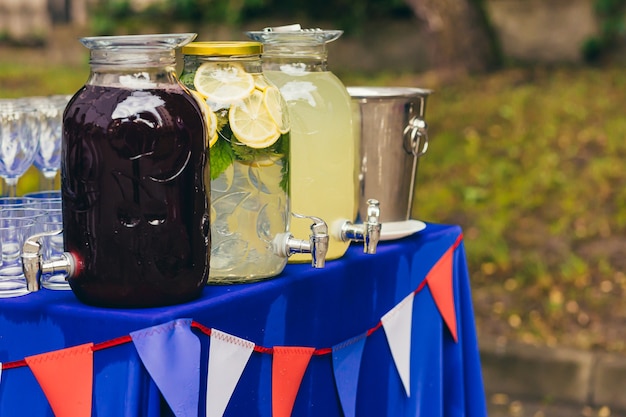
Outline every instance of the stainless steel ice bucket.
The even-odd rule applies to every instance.
[[[390,222],[404,221],[410,218],[419,157],[427,151],[428,145],[427,126],[424,120],[426,101],[432,91],[424,89],[403,87],[360,87],[346,87],[355,105],[355,118],[360,124],[360,133],[359,218],[366,219],[367,199],[374,198],[380,201],[380,222]]]

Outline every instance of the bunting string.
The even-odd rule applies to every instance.
[[[133,342],[130,335],[126,335],[120,337],[93,345],[90,349],[94,352]],[[27,366],[26,361],[22,359],[17,361],[2,363],[1,369],[4,370],[12,369]],[[191,323],[191,327],[199,330],[199,331],[207,336],[211,336],[212,329],[205,326],[194,320]],[[322,356],[332,354],[332,347],[325,347],[323,348],[316,348],[312,353],[313,356]],[[253,350],[258,353],[273,355],[274,353],[274,348],[255,345]],[[366,331],[368,337],[383,326],[380,320],[375,326]],[[425,279],[418,288],[420,291],[425,287]]]

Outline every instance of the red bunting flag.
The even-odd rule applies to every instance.
[[[93,363],[93,353],[92,349],[93,343],[88,343],[82,345],[32,356],[24,358],[27,364],[35,376],[45,395],[56,417],[91,417],[92,405]]]
[[[453,283],[453,258],[455,246],[451,246],[446,252],[437,262],[429,272],[426,278],[429,288],[439,311],[443,318],[455,342],[458,342],[457,333],[457,326],[455,306],[454,302]]]
[[[285,347],[278,346],[273,348],[272,375],[272,417],[290,417],[301,382],[311,357],[315,349],[306,347]]]

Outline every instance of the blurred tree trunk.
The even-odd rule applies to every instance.
[[[433,69],[457,72],[481,72],[499,65],[499,54],[496,40],[485,16],[480,0],[405,0],[417,16],[426,23],[426,34],[429,63]]]

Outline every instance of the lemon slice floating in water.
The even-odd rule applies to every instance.
[[[240,65],[236,63],[222,63],[206,62],[199,66],[194,77],[194,88],[207,99],[214,102],[223,103],[232,103],[248,97],[255,88],[254,78]]]
[[[265,91],[270,85],[267,82],[262,74],[253,74],[254,84],[255,82],[255,88],[261,91]]]
[[[208,119],[208,127],[207,127],[209,143],[209,147],[213,146],[216,142],[218,140],[217,123],[217,117],[214,112],[209,109]]]
[[[269,85],[264,92],[264,104],[268,111],[270,116],[276,125],[280,133],[287,133],[290,128],[289,117],[286,104],[278,88]]]
[[[237,139],[244,145],[257,149],[269,147],[277,141],[281,134],[277,125],[272,118],[264,102],[264,93],[259,91],[255,91],[243,100],[232,105],[229,111],[229,121],[231,130]]]
[[[205,120],[207,131],[208,148],[214,145],[218,138],[217,127],[217,118],[214,112],[210,108],[204,97],[198,92],[194,90],[190,90],[193,96],[199,104],[201,112]]]

